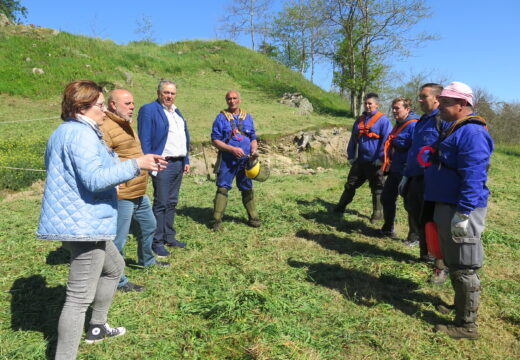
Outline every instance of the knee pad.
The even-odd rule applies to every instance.
[[[217,194],[219,194],[223,195],[227,197],[228,195],[228,189],[223,187],[217,187]]]
[[[456,292],[460,292],[463,297],[464,301],[463,305],[466,311],[476,312],[478,308],[481,287],[480,286],[480,279],[478,275],[474,269],[466,269],[462,270],[456,270],[452,272],[452,280],[454,288]]]

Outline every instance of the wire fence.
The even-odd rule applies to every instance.
[[[46,172],[46,170],[44,169],[40,169],[22,168],[14,167],[4,166],[0,166],[0,169],[18,170],[28,171],[41,172]]]
[[[5,124],[21,123],[28,122],[40,121],[56,119],[60,119],[60,116],[55,116],[51,117],[45,118],[29,119],[23,120],[3,121],[0,121],[0,125]]]

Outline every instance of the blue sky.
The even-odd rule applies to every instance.
[[[483,88],[502,101],[520,101],[520,72],[517,68],[520,61],[520,48],[517,43],[520,38],[520,28],[517,17],[520,12],[520,0],[426,0],[433,12],[433,17],[420,22],[417,28],[437,35],[440,40],[428,42],[424,48],[412,49],[413,57],[387,59],[394,65],[394,69],[405,77],[414,73],[423,73],[431,76],[431,80],[462,81],[473,87]],[[140,35],[136,34],[137,23],[144,15],[152,21],[155,40],[159,43],[183,40],[224,38],[225,34],[219,31],[219,19],[224,13],[229,0],[193,0],[189,1],[173,0],[124,1],[120,0],[104,1],[96,0],[82,1],[60,0],[20,0],[28,10],[28,17],[24,22],[74,33],[111,39],[120,44],[139,39]],[[322,64],[315,77],[315,82],[326,90],[330,90],[331,64]],[[236,40],[242,45],[250,46],[247,36]],[[279,9],[283,0],[275,0]]]

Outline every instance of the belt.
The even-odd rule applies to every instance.
[[[179,161],[184,160],[185,157],[184,156],[178,157],[167,156],[166,158],[165,156],[165,160],[168,161]]]

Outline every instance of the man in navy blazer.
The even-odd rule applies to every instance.
[[[164,245],[184,248],[186,244],[177,240],[174,225],[174,219],[183,175],[189,173],[190,168],[189,161],[189,153],[190,139],[187,124],[179,109],[174,105],[177,92],[175,83],[167,80],[160,80],[157,91],[158,99],[141,107],[138,116],[138,133],[143,151],[164,156],[168,163],[166,169],[160,172],[151,172],[152,182],[154,189],[154,199],[152,209],[157,222],[157,226],[153,241],[152,249],[159,256],[170,256]]]

